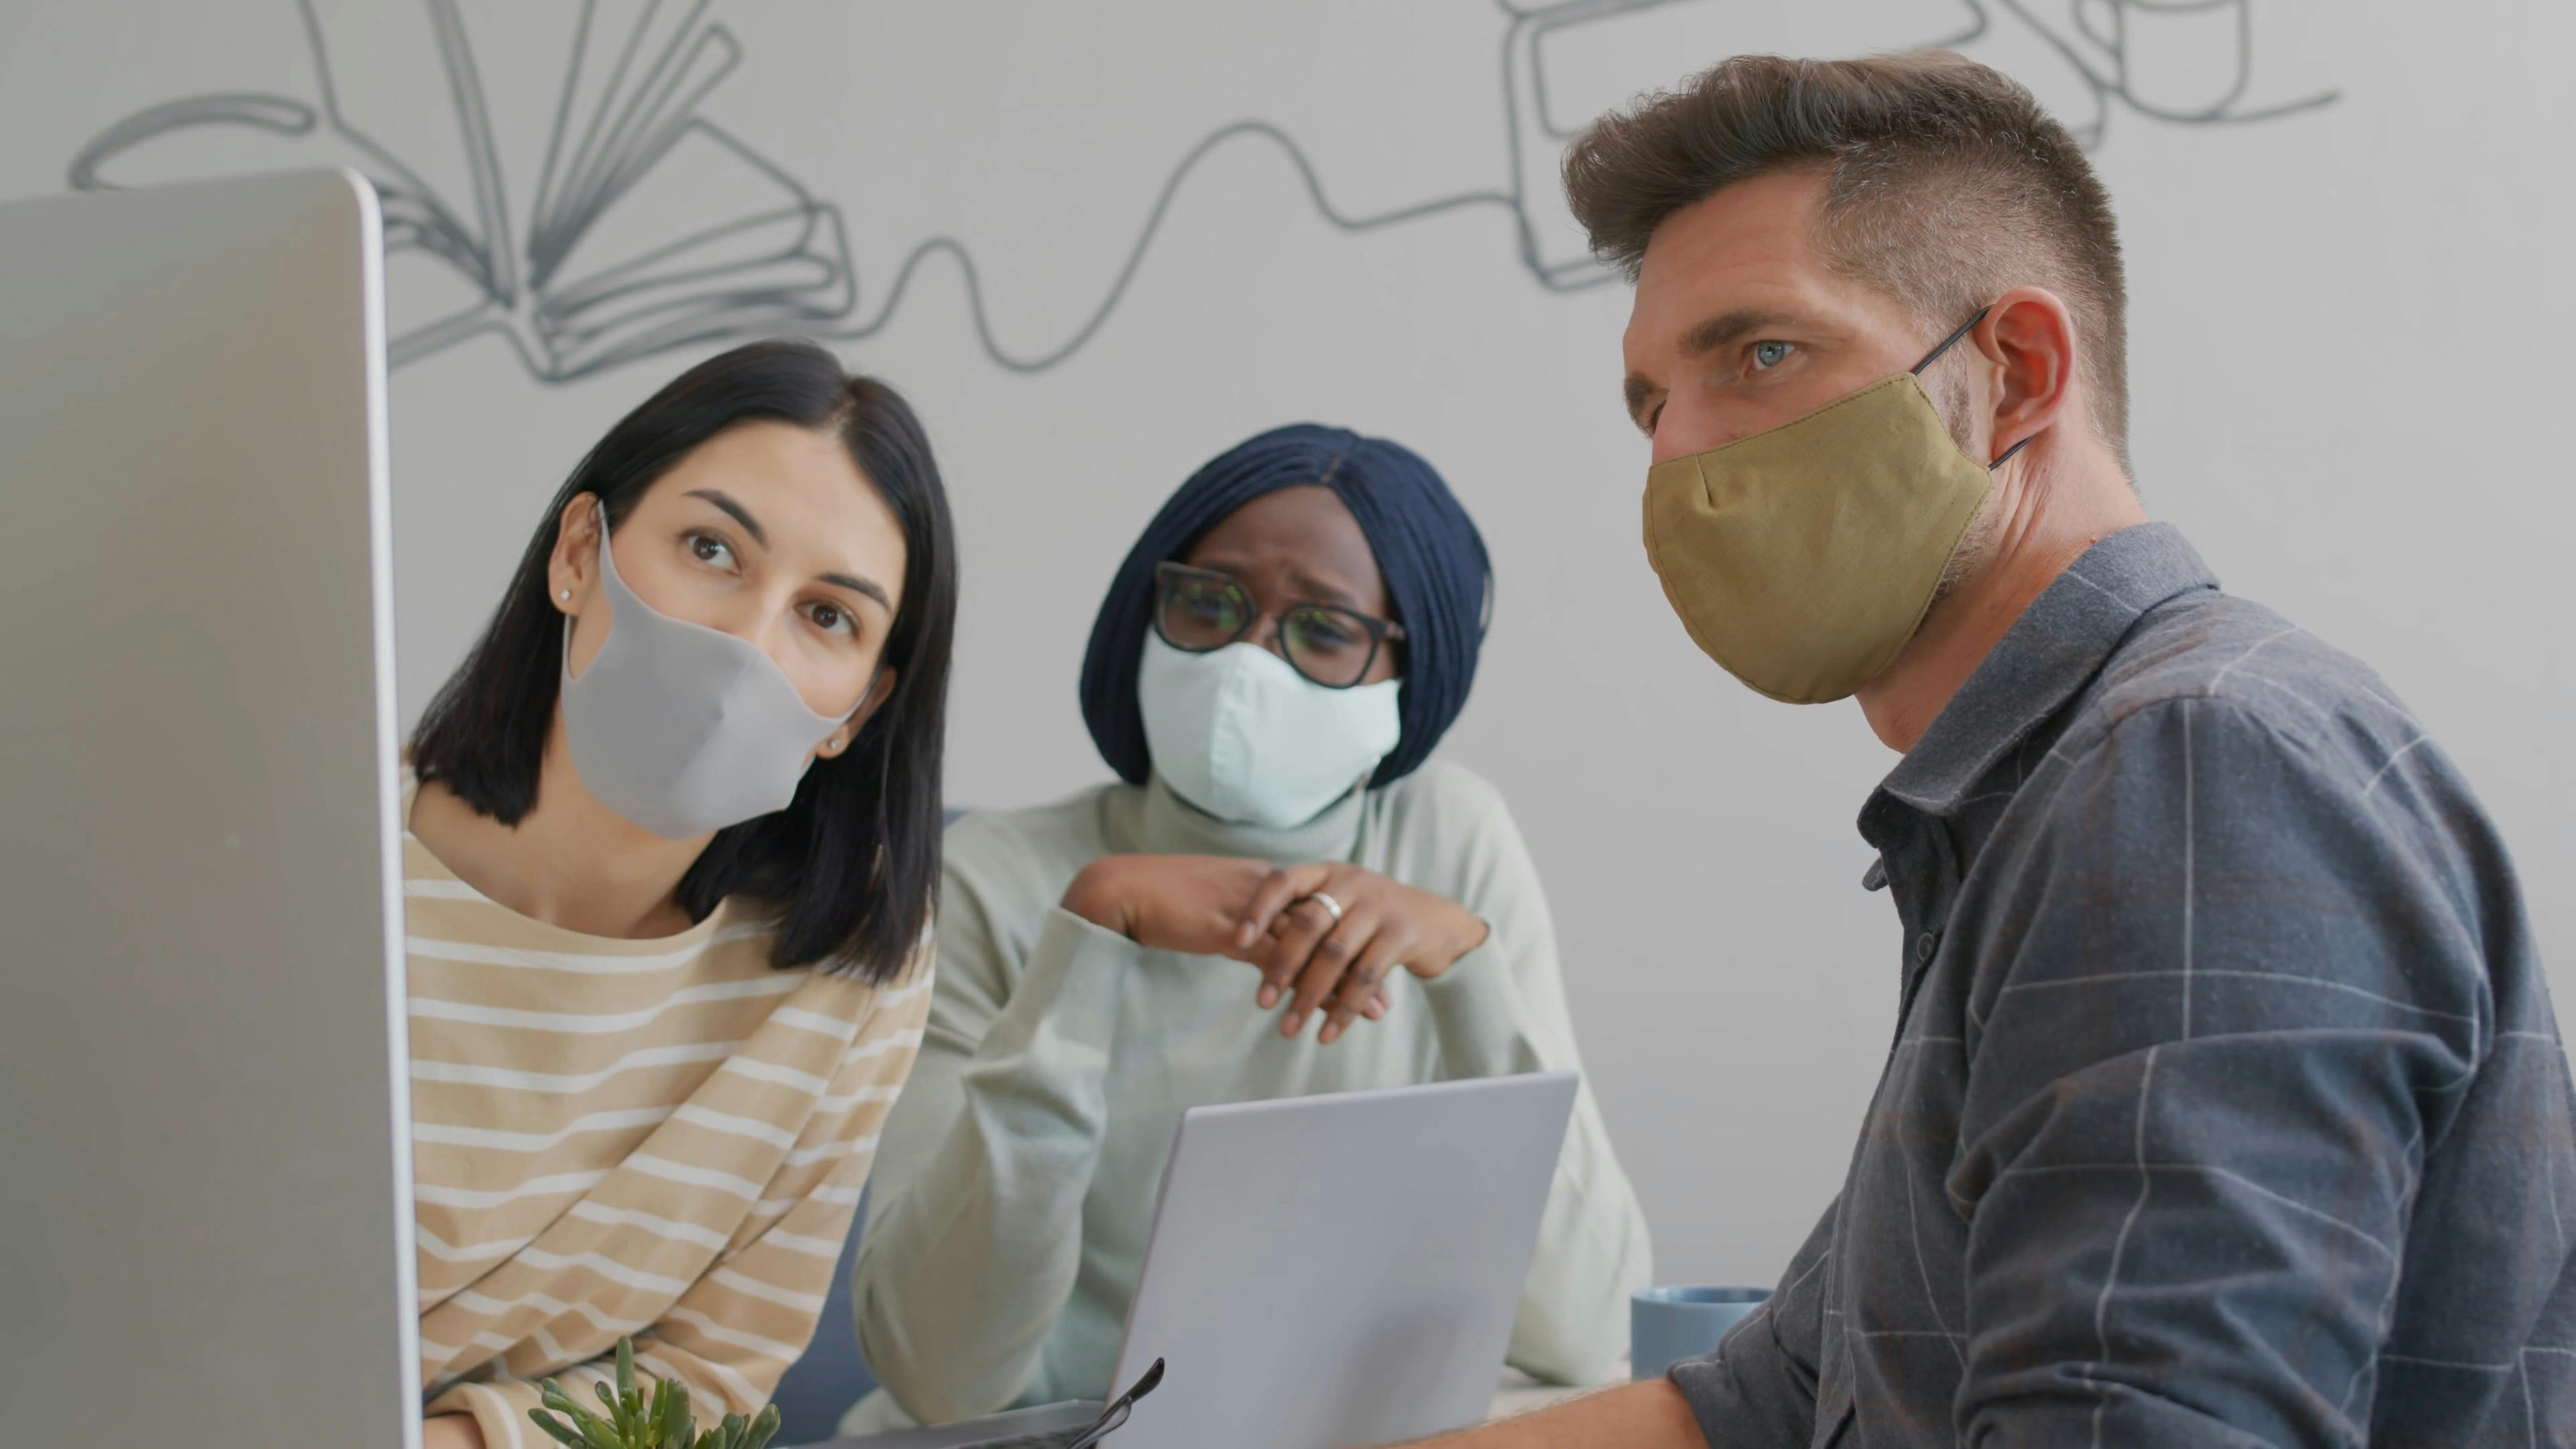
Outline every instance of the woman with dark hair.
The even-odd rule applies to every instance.
[[[736,349],[688,371],[610,429],[552,500],[488,628],[419,724],[404,799],[417,1264],[426,1446],[523,1443],[542,1376],[558,1377],[586,1402],[617,1339],[632,1335],[645,1368],[687,1387],[701,1421],[757,1410],[808,1339],[870,1164],[877,1127],[909,1069],[929,1003],[926,946],[939,895],[940,771],[958,568],[945,492],[921,426],[900,396],[809,344],[771,341]]]
[[[1465,769],[1429,758],[1467,698],[1484,634],[1492,580],[1478,531],[1432,468],[1398,444],[1308,424],[1264,433],[1207,464],[1164,506],[1116,574],[1089,641],[1081,698],[1093,738],[1121,781],[1046,807],[968,817],[949,832],[937,985],[916,1078],[888,1122],[853,1279],[862,1347],[884,1387],[843,1421],[850,1432],[1100,1393],[1108,1386],[1165,1156],[1182,1112],[1197,1105],[1578,1066],[1549,916],[1528,852],[1495,790]],[[1511,1344],[1509,1362],[1549,1381],[1595,1381],[1625,1348],[1628,1293],[1648,1281],[1647,1231],[1587,1089],[1577,1101]]]

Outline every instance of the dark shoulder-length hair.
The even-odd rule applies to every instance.
[[[479,812],[513,826],[533,807],[560,690],[564,623],[548,599],[548,568],[565,506],[585,491],[602,499],[613,534],[656,480],[698,446],[731,426],[766,419],[836,434],[900,522],[906,546],[905,581],[880,663],[897,671],[895,687],[847,750],[811,763],[786,809],[720,830],[678,884],[678,902],[693,919],[703,919],[727,897],[740,897],[776,918],[772,964],[782,968],[819,962],[877,984],[896,978],[923,939],[937,908],[940,868],[942,750],[958,581],[955,535],[945,491],[922,425],[903,397],[880,380],[847,374],[830,352],[803,341],[766,341],[740,347],[691,368],[617,423],[578,465],[550,502],[486,631],[425,712],[411,747],[417,776],[442,783]]]

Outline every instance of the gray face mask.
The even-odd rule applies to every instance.
[[[691,839],[787,807],[810,760],[810,751],[844,723],[841,717],[811,712],[779,666],[763,650],[731,634],[660,614],[631,592],[618,574],[601,512],[600,570],[611,608],[609,637],[579,677],[569,667],[570,619],[566,620],[561,698],[572,763],[582,783],[600,802],[647,831],[671,839]]]

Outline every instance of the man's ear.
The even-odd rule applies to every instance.
[[[1974,334],[1974,343],[1992,371],[1991,462],[2069,416],[2080,400],[2078,339],[2072,312],[2063,299],[2045,288],[2024,285],[1999,296]]]

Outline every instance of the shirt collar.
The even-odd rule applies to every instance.
[[[2063,572],[2022,614],[1873,794],[1864,822],[1885,796],[1934,815],[1950,815],[2007,753],[2019,746],[2091,681],[2142,614],[2182,594],[2219,587],[2205,563],[2172,525],[2152,523],[2124,529],[2096,543]]]

